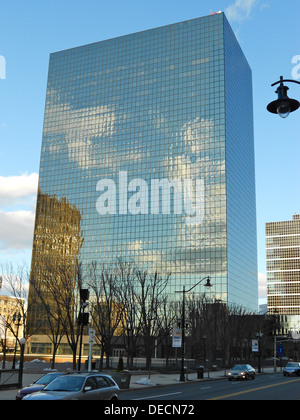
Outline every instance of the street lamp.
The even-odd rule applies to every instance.
[[[24,324],[26,319],[26,315],[23,315],[23,316],[19,313],[14,313],[12,321],[17,327],[17,330],[15,335],[16,337],[14,353],[12,368],[13,369],[15,369],[16,360],[17,346],[18,344],[19,328],[22,324],[21,322],[23,319],[23,324]]]
[[[89,300],[89,290],[87,289],[80,289],[80,311],[78,319],[78,324],[80,327],[80,341],[79,348],[78,367],[78,371],[82,370],[81,369],[81,361],[82,349],[83,331],[83,327],[88,325],[89,323],[89,313],[85,313],[85,310],[89,303],[85,301]]]
[[[207,280],[205,287],[209,288],[212,287],[209,276],[207,276],[202,279],[192,287],[188,290],[185,290],[185,286],[183,286],[183,290],[181,291],[175,291],[175,293],[181,293],[183,294],[182,307],[182,319],[181,323],[182,339],[181,345],[182,351],[181,363],[180,382],[185,382],[184,364],[185,356],[185,294],[188,293],[201,283],[202,281]]]
[[[258,340],[258,352],[259,354],[258,373],[261,373],[261,340],[263,336],[263,334],[260,330],[257,334],[256,332],[256,336]]]
[[[24,357],[24,352],[25,348],[26,340],[25,338],[21,338],[19,341],[21,350],[20,359],[19,370],[18,381],[18,385],[21,389],[22,388],[23,376]]]
[[[271,113],[277,114],[283,118],[287,118],[291,112],[296,111],[300,106],[299,100],[292,99],[287,96],[288,87],[284,85],[284,82],[290,82],[300,84],[300,82],[294,80],[288,79],[283,80],[283,76],[281,76],[279,81],[275,82],[270,86],[274,86],[280,84],[275,93],[278,95],[278,99],[272,102],[267,106],[267,110]]]

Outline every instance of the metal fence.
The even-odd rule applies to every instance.
[[[12,388],[17,388],[22,386],[22,381],[20,381],[20,377],[19,372],[18,370],[0,370],[0,390],[2,390]]]

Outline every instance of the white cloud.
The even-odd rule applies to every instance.
[[[6,204],[13,204],[11,203],[19,202],[32,196],[36,196],[37,192],[38,182],[38,174],[36,173],[28,174],[26,173],[19,176],[14,176],[6,177],[0,176],[0,205]]]
[[[33,234],[34,226],[34,221],[35,217],[34,212],[30,211],[15,211],[6,213],[0,210],[0,250],[13,248],[16,249],[27,249],[32,247]]]
[[[38,173],[26,174],[8,177],[0,176],[0,242],[1,260],[10,254],[32,249],[32,244],[34,227],[35,211],[35,206],[38,184]]]
[[[235,0],[235,2],[226,8],[225,13],[227,17],[230,21],[236,21],[241,22],[249,17],[254,7],[258,2],[260,0]]]
[[[262,273],[258,273],[258,288],[259,298],[260,300],[264,299],[267,300],[267,281],[266,274]]]

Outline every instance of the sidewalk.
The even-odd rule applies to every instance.
[[[147,387],[160,386],[169,385],[173,385],[180,382],[180,374],[178,373],[173,374],[155,373],[151,374],[150,379],[145,371],[143,374],[133,374],[131,378],[130,389],[139,389]],[[199,382],[211,380],[221,379],[225,377],[225,370],[213,372],[205,372],[202,379],[197,379],[197,373],[193,372],[186,375],[186,383],[194,381],[199,381]]]
[[[133,374],[131,378],[130,389],[142,389],[148,387],[163,386],[167,385],[182,384],[179,379],[180,379],[180,373],[170,374],[156,373],[152,373],[149,380],[148,375],[145,371],[143,374]],[[223,368],[223,370],[207,372],[204,373],[203,379],[198,379],[197,376],[199,376],[195,372],[187,374],[185,383],[194,382],[202,382],[216,380],[225,379],[226,372]],[[270,368],[264,368],[261,374],[269,374],[274,373],[274,367]],[[276,371],[279,372],[279,369]]]
[[[131,377],[130,388],[129,390],[143,389],[147,388],[158,387],[168,385],[183,384],[179,380],[180,376],[179,373],[172,374],[153,372],[149,380],[147,372],[135,372]],[[225,370],[219,370],[221,371],[209,372],[205,372],[203,379],[197,379],[197,373],[188,373],[185,383],[196,382],[203,382],[207,381],[225,379]],[[23,387],[28,386],[43,375],[47,373],[47,371],[42,371],[39,373],[33,373],[25,372],[23,376]],[[8,390],[0,391],[0,401],[9,400],[14,400],[18,389],[12,389]],[[263,368],[263,374],[269,374],[274,373],[274,368]],[[122,390],[127,392],[128,390]]]

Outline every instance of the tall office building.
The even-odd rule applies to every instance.
[[[70,252],[83,263],[94,261],[112,264],[120,257],[150,271],[158,270],[161,274],[170,273],[169,292],[192,286],[207,275],[211,276],[213,287],[210,293],[226,303],[236,303],[252,310],[258,309],[254,150],[251,70],[224,14],[212,15],[51,54],[50,60],[41,155],[39,191],[32,262],[33,270],[40,265],[46,250],[49,257],[57,258],[58,253],[70,259]],[[54,227],[60,203],[63,221],[66,208],[74,215],[66,230]],[[44,206],[51,201],[54,206]]]
[[[267,263],[268,306],[268,312],[286,315],[297,316],[297,322],[290,322],[292,325],[296,325],[299,329],[300,313],[300,214],[295,214],[292,220],[279,222],[271,222],[266,224],[266,241]]]

